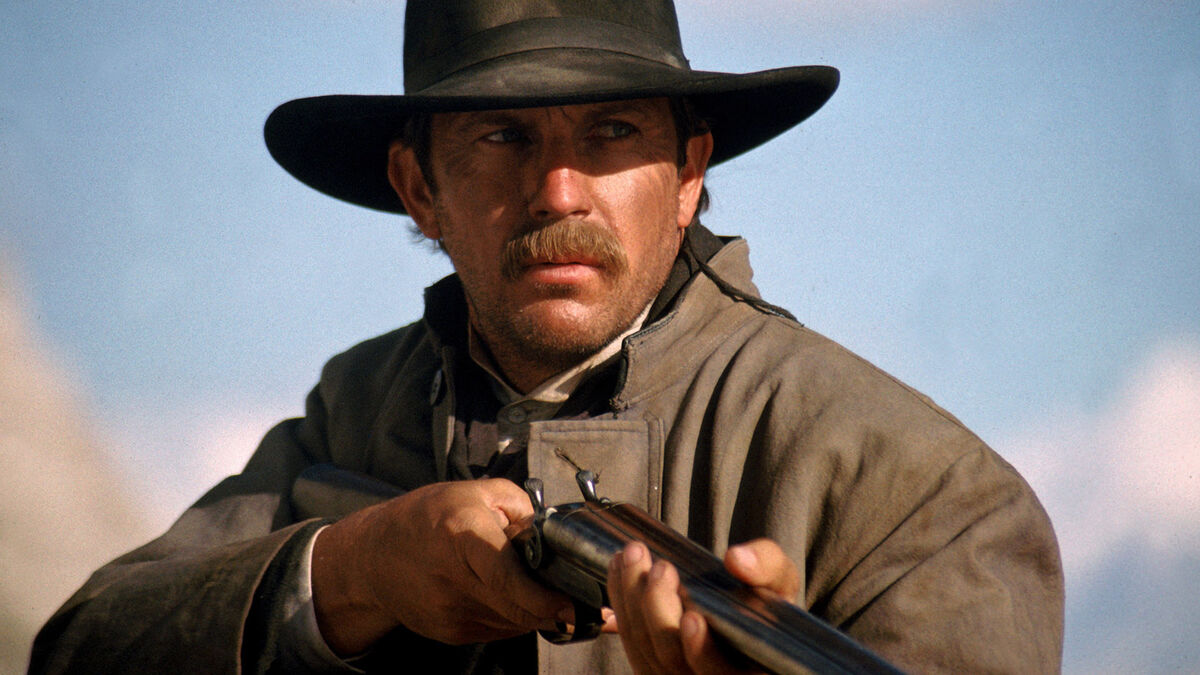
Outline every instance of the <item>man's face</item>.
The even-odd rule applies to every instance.
[[[679,248],[683,230],[692,220],[711,143],[708,135],[691,140],[687,165],[679,168],[674,124],[665,98],[547,108],[438,114],[432,120],[431,161],[437,192],[412,177],[417,168],[409,150],[393,147],[391,177],[425,236],[440,239],[464,285],[474,325],[514,384],[534,384],[590,355],[626,330],[661,288]]]

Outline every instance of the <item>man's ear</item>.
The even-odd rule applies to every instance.
[[[441,238],[440,228],[434,215],[434,202],[432,192],[411,148],[399,141],[394,141],[389,148],[387,171],[389,182],[403,203],[408,214],[413,219],[421,233],[430,239],[437,240]]]
[[[692,223],[696,214],[707,167],[713,148],[713,139],[711,133],[706,133],[690,138],[687,144],[687,156],[685,164],[679,171],[680,183],[677,225],[681,230]]]

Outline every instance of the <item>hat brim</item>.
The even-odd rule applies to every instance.
[[[398,135],[406,118],[414,112],[452,112],[565,105],[613,100],[679,96],[688,96],[714,133],[714,148],[710,166],[727,161],[787,131],[817,111],[837,89],[838,70],[825,66],[799,66],[743,74],[682,70],[628,58],[608,58],[605,67],[598,69],[595,54],[555,52],[553,62],[542,59],[498,59],[452,76],[414,95],[333,95],[293,100],[276,108],[266,121],[264,135],[271,156],[289,173],[312,188],[354,204],[388,212],[405,213],[403,205],[391,187],[386,174],[388,147]]]

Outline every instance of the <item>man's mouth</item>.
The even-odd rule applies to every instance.
[[[593,256],[581,255],[570,255],[566,256],[557,256],[550,258],[532,258],[522,262],[522,267],[527,268],[541,266],[553,266],[576,265],[599,268],[603,268],[603,265],[599,259]]]
[[[523,262],[521,266],[521,277],[541,284],[558,285],[574,284],[583,282],[605,272],[603,265],[596,258],[582,257],[556,257],[552,259],[533,259]]]
[[[501,262],[504,275],[513,280],[536,271],[544,281],[556,283],[550,279],[561,279],[564,283],[581,278],[587,274],[603,273],[621,274],[627,267],[628,263],[619,241],[611,232],[599,226],[581,221],[564,221],[544,227],[527,229],[506,243]],[[558,269],[557,276],[549,274]]]

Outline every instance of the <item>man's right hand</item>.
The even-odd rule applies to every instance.
[[[345,656],[361,653],[398,625],[438,641],[454,644],[494,640],[552,626],[569,615],[569,599],[540,585],[527,573],[509,541],[534,515],[528,496],[517,486],[504,478],[432,484],[357,512],[321,531],[314,544],[311,578],[316,615],[323,637],[334,651]]]

